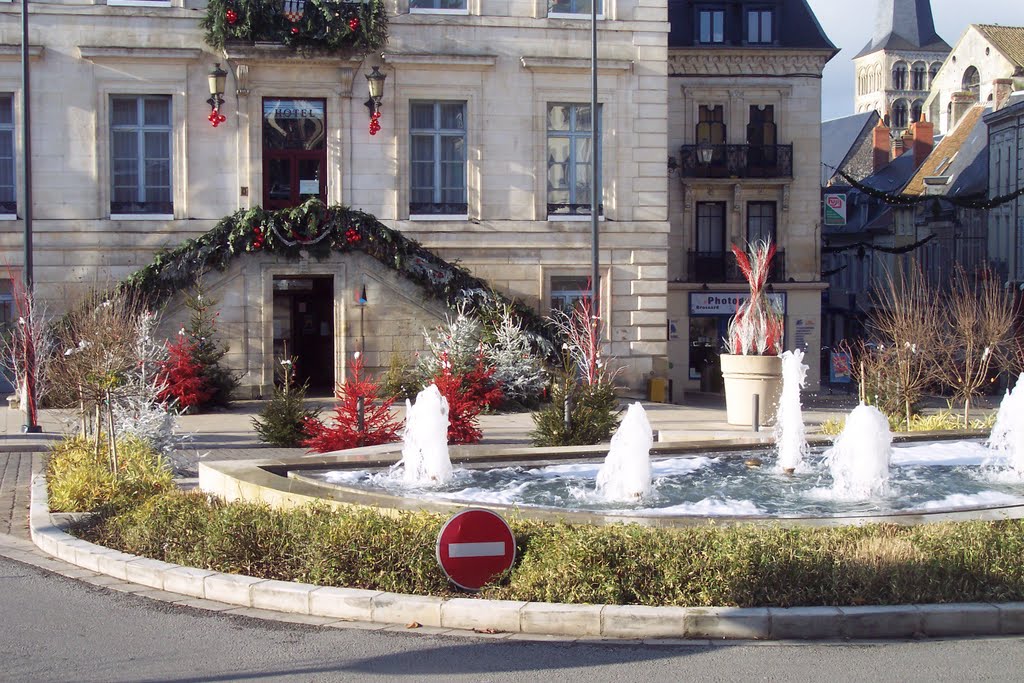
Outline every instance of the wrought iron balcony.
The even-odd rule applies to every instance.
[[[793,145],[682,145],[680,152],[680,173],[681,177],[702,178],[792,178]],[[710,160],[704,160],[709,153]]]
[[[699,282],[706,283],[746,283],[745,279],[737,264],[735,256],[730,252],[710,252],[688,251],[687,281],[693,283]],[[773,259],[768,277],[768,282],[783,282],[785,278],[785,254],[784,250],[778,250]]]

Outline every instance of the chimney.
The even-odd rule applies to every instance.
[[[890,153],[891,149],[890,130],[880,118],[879,122],[873,130],[873,172],[877,172],[889,163],[891,158]]]
[[[994,110],[1002,109],[1006,104],[1014,90],[1014,86],[1013,79],[1009,78],[1003,78],[993,80],[993,106]]]
[[[948,132],[953,130],[958,122],[962,119],[963,115],[975,104],[976,100],[973,94],[969,92],[955,92],[951,95],[952,111],[952,117],[948,124],[946,131]]]
[[[911,124],[910,130],[912,138],[912,145],[914,161],[914,167],[918,169],[931,152],[934,146],[934,123],[922,120]]]

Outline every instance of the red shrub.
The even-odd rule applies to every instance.
[[[482,438],[482,432],[478,426],[477,418],[482,411],[496,406],[502,401],[503,395],[500,384],[493,380],[494,368],[485,368],[483,354],[478,354],[473,368],[462,374],[452,374],[450,366],[446,358],[442,359],[439,373],[433,377],[432,381],[449,404],[449,417],[448,440],[449,444],[470,444],[479,442]]]
[[[401,424],[389,411],[394,398],[379,401],[379,383],[372,378],[363,378],[363,361],[357,353],[349,365],[349,375],[345,382],[338,386],[336,395],[340,402],[334,410],[334,424],[329,426],[315,418],[305,421],[305,431],[309,436],[301,444],[314,452],[320,453],[398,441]],[[358,401],[361,396],[364,401],[364,422],[362,432],[358,427]]]
[[[160,366],[160,375],[165,387],[159,394],[158,399],[170,403],[179,411],[185,411],[198,406],[209,400],[214,393],[203,374],[203,367],[194,359],[194,345],[186,335],[179,335],[176,341],[167,345],[168,357]]]

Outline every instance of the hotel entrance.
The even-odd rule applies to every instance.
[[[311,394],[333,395],[335,383],[334,369],[333,276],[307,277],[288,277],[280,276],[273,279],[273,300],[274,356],[275,372],[281,360],[290,357],[296,359],[294,378],[299,386],[308,381]]]

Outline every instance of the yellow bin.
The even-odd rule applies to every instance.
[[[661,377],[653,377],[648,380],[648,400],[652,402],[657,402],[664,403],[668,401],[668,379]]]

